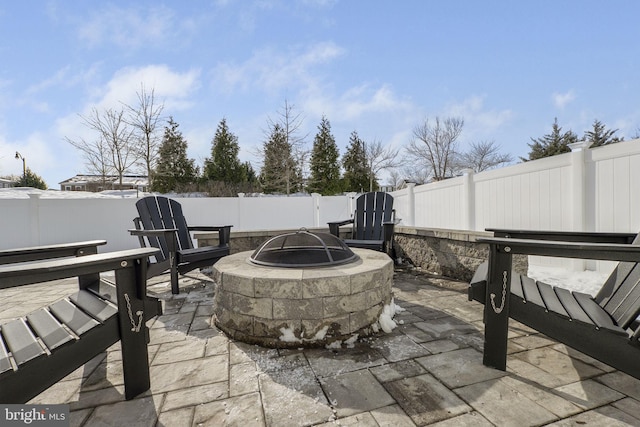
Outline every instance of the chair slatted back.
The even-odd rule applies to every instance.
[[[626,262],[620,262],[609,277],[602,288],[595,297],[596,301],[615,319],[619,326],[626,328],[640,315],[640,263]],[[634,240],[632,244],[636,245],[640,244],[640,233]]]
[[[193,243],[190,236],[185,218],[180,204],[174,200],[160,196],[150,196],[140,199],[136,204],[140,221],[145,230],[172,229],[177,229],[178,250],[188,249],[193,248]],[[151,246],[161,250],[161,254],[156,256],[157,259],[167,259],[169,256],[168,246],[165,238],[161,237],[148,237],[148,241]]]
[[[353,238],[359,240],[383,240],[383,222],[392,220],[393,210],[393,198],[390,194],[383,192],[371,192],[360,195],[356,201],[356,210],[354,216]]]

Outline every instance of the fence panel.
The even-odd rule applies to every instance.
[[[476,174],[470,174],[439,182],[416,186],[393,192],[396,215],[404,225],[431,228],[482,230],[489,227],[502,228],[634,232],[640,231],[640,138],[593,149],[583,150]],[[98,238],[107,238],[109,250],[134,247],[138,244],[126,231],[133,226],[132,220],[137,214],[134,206],[136,199],[61,199],[33,197],[0,200],[0,249]],[[191,225],[234,225],[233,231],[325,227],[328,221],[350,218],[354,206],[354,193],[343,196],[198,198],[178,198]]]

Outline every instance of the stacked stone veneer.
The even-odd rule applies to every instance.
[[[376,323],[385,305],[390,304],[392,295],[393,262],[387,255],[373,251],[354,249],[360,259],[356,262],[332,267],[318,268],[277,268],[254,265],[249,262],[250,251],[238,253],[225,257],[214,265],[214,279],[217,285],[214,303],[214,317],[216,325],[231,337],[245,342],[280,348],[325,345],[337,340],[345,340],[356,334],[362,336],[372,333],[371,325]]]
[[[394,239],[394,248],[395,256],[403,261],[419,267],[425,271],[464,281],[469,281],[480,264],[488,259],[489,254],[488,245],[475,242],[478,237],[493,237],[493,233],[455,230],[416,228],[400,226],[396,228]],[[526,255],[513,255],[513,267],[518,273],[526,274],[528,267],[528,259]]]

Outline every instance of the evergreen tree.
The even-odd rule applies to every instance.
[[[570,152],[569,144],[579,141],[577,135],[570,130],[564,133],[561,133],[562,129],[555,118],[551,133],[537,139],[531,138],[532,142],[529,146],[530,147],[529,158],[527,159],[521,157],[521,160],[525,161],[534,160],[559,154]]]
[[[260,182],[265,193],[270,194],[276,193],[289,195],[297,189],[301,183],[301,179],[292,154],[292,147],[287,141],[287,136],[283,127],[276,122],[272,127],[270,136],[263,146],[264,160],[260,175]]]
[[[352,131],[350,138],[350,143],[348,148],[342,159],[344,171],[343,181],[344,181],[343,187],[344,191],[351,192],[361,192],[369,188],[369,171],[367,166],[367,162],[364,143],[359,137],[356,131]],[[377,188],[377,181],[373,186]]]
[[[329,121],[323,116],[314,140],[310,166],[311,171],[310,180],[308,186],[308,191],[322,194],[323,195],[333,195],[340,192],[340,177],[339,154],[335,139],[331,133],[331,127]]]
[[[247,161],[243,163],[242,162],[241,166],[243,173],[246,178],[247,183],[251,184],[258,183],[258,179],[257,175],[250,162]]]
[[[212,142],[211,157],[205,160],[204,171],[204,177],[209,180],[216,181],[221,181],[225,183],[238,183],[247,181],[246,168],[243,168],[238,156],[239,152],[238,137],[229,131],[225,117],[220,122],[218,126]]]
[[[598,120],[594,120],[593,127],[592,131],[586,131],[584,136],[584,140],[588,142],[590,148],[606,145],[623,141],[624,138],[619,138],[613,135],[619,130],[606,130],[606,126]]]
[[[15,187],[29,187],[38,189],[47,190],[48,186],[42,178],[33,172],[27,167],[24,175],[19,178],[16,182]]]
[[[170,117],[164,133],[163,139],[158,151],[159,157],[154,174],[154,179],[152,185],[152,191],[164,193],[172,191],[177,191],[181,188],[189,184],[193,183],[197,180],[198,170],[193,159],[187,159],[187,143],[178,129],[178,124]]]

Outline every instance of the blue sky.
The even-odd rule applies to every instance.
[[[596,118],[628,140],[640,131],[640,2],[633,0],[596,1],[560,0],[547,1],[309,0],[128,1],[28,0],[0,3],[0,176],[22,173],[22,163],[13,156],[19,150],[29,167],[55,189],[60,181],[86,171],[80,154],[64,140],[93,137],[78,116],[99,109],[134,104],[142,83],[164,103],[164,114],[173,116],[189,145],[189,155],[200,165],[209,154],[215,129],[223,116],[239,139],[242,160],[250,160],[259,171],[259,160],[253,153],[263,142],[269,118],[277,119],[286,99],[302,116],[309,149],[323,113],[329,120],[342,156],[353,129],[365,140],[401,148],[410,141],[413,128],[427,118],[464,117],[461,149],[471,142],[492,140],[515,157],[528,155],[530,138],[549,134],[555,116],[564,130],[571,130],[582,136]]]

